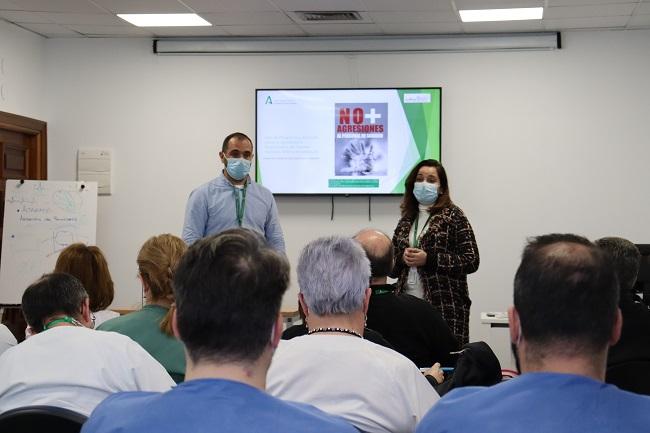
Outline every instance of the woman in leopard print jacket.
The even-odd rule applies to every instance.
[[[447,178],[444,168],[437,160],[423,160],[412,169],[405,182],[406,191],[401,206],[402,216],[394,232],[393,241],[396,262],[393,272],[393,277],[398,278],[397,293],[408,293],[426,300],[440,311],[461,346],[469,341],[469,314],[471,302],[468,294],[467,275],[476,271],[479,266],[479,253],[472,227],[461,209],[450,200]]]

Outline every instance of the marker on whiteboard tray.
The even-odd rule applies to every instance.
[[[85,189],[85,184],[82,184],[80,187],[81,190]]]
[[[24,179],[20,179],[20,185],[24,184],[25,180]]]

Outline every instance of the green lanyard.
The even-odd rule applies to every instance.
[[[246,192],[247,186],[243,186],[245,187],[241,191],[241,196],[240,198],[239,188],[235,188],[236,202],[236,216],[239,227],[242,227],[243,218],[244,216],[246,197]]]
[[[391,293],[393,293],[394,290],[392,289],[372,288],[372,295],[381,295]]]
[[[62,323],[66,323],[71,324],[75,326],[83,326],[82,324],[75,319],[69,316],[64,316],[64,317],[50,321],[44,325],[43,330],[47,330],[53,327],[58,324]]]
[[[413,244],[414,248],[419,248],[419,237],[417,233],[418,229],[419,217],[419,215],[415,217],[414,225]],[[423,227],[423,231],[427,226],[432,216],[431,214],[430,214],[425,223]],[[421,232],[420,235],[422,234]]]

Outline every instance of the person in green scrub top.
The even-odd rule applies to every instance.
[[[178,237],[170,234],[163,234],[148,239],[141,248],[137,258],[139,277],[142,283],[146,302],[141,310],[107,321],[97,329],[105,331],[113,331],[128,336],[139,344],[157,360],[163,365],[173,379],[178,383],[184,381],[185,369],[185,358],[183,344],[173,336],[171,325],[172,310],[174,301],[172,282],[175,269],[187,247],[184,241]]]

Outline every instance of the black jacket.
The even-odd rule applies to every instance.
[[[447,324],[440,313],[428,302],[408,294],[397,295],[393,292],[394,286],[390,285],[376,285],[371,287],[372,291],[367,317],[367,326],[378,332],[391,343],[395,350],[412,360],[419,367],[431,367],[435,362],[439,362],[443,365],[450,365],[449,353],[459,349],[458,344]]]

